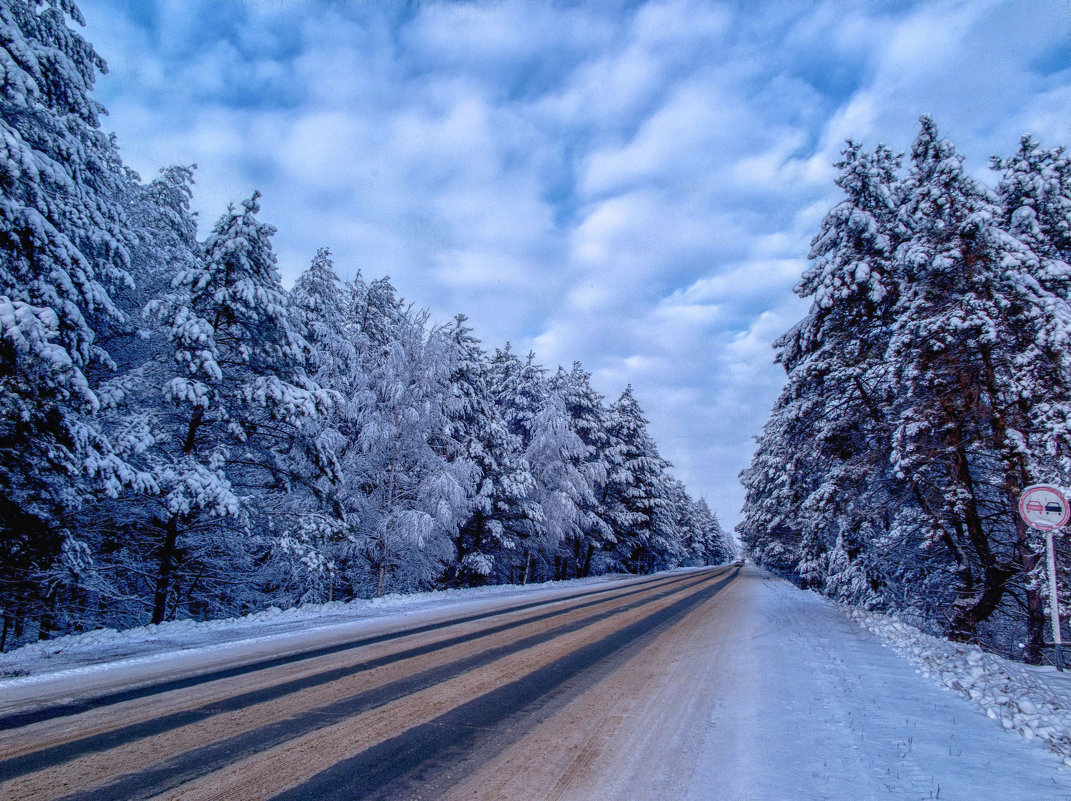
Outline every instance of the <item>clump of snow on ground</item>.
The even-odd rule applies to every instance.
[[[1050,667],[1034,667],[1011,661],[983,651],[976,646],[954,643],[925,633],[888,615],[847,607],[846,614],[916,665],[922,674],[980,705],[989,717],[1000,721],[1005,729],[1017,731],[1027,739],[1038,738],[1062,757],[1066,765],[1071,766],[1071,677]]]

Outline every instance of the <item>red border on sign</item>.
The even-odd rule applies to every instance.
[[[1059,489],[1050,485],[1039,485],[1028,486],[1021,494],[1018,505],[1020,515],[1029,526],[1044,531],[1054,530],[1065,526],[1071,518],[1071,505],[1068,500]],[[1051,525],[1041,524],[1030,519],[1026,514],[1025,505],[1029,497],[1033,492],[1043,491],[1057,495],[1063,501],[1063,514],[1059,522]]]

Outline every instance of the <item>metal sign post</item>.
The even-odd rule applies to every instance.
[[[1044,531],[1046,538],[1047,563],[1050,597],[1050,611],[1052,622],[1056,664],[1058,672],[1063,670],[1062,644],[1054,550],[1054,532],[1066,525],[1071,517],[1071,504],[1058,488],[1048,485],[1034,485],[1024,490],[1019,501],[1019,510],[1022,517],[1031,527]]]
[[[1052,620],[1056,667],[1058,671],[1063,671],[1062,643],[1058,601],[1054,551],[1054,534],[1053,530],[1046,531],[1047,561],[1050,595],[1050,612]]]

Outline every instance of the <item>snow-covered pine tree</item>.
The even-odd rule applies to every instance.
[[[543,574],[554,579],[564,579],[564,560],[574,549],[573,544],[582,539],[587,510],[593,509],[595,502],[594,488],[587,468],[588,448],[574,430],[563,400],[554,389],[549,389],[530,424],[529,441],[524,455],[535,479],[535,501],[539,506],[544,525],[541,537],[527,543],[529,550],[538,555]]]
[[[1016,155],[1009,158],[992,157],[991,166],[1002,174],[997,190],[1004,215],[1004,227],[1032,250],[1041,262],[1057,260],[1067,263],[1071,260],[1071,159],[1063,147],[1045,149],[1028,134],[1020,140],[1020,148]],[[1051,275],[1043,268],[1042,275],[1050,280],[1063,281],[1067,278],[1058,270]]]
[[[455,556],[453,542],[458,528],[468,517],[476,488],[477,468],[464,454],[463,444],[451,435],[450,420],[457,404],[450,382],[454,367],[452,342],[440,329],[427,330],[427,313],[408,311],[390,330],[383,328],[387,340],[381,348],[366,351],[368,387],[361,397],[357,440],[362,457],[354,469],[342,467],[353,488],[347,499],[356,508],[357,538],[371,572],[369,578],[377,597],[389,590],[408,591],[428,587],[442,575]]]
[[[75,577],[85,558],[85,546],[70,532],[68,517],[92,491],[117,492],[121,485],[140,478],[118,459],[90,419],[98,407],[92,372],[110,367],[111,359],[97,344],[97,333],[122,319],[112,296],[129,286],[129,234],[120,204],[127,179],[114,144],[98,127],[102,108],[90,95],[96,76],[106,65],[89,44],[67,24],[85,24],[73,0],[11,0],[0,5],[0,135],[0,305],[3,309],[0,380],[0,541],[0,601],[6,622],[20,626],[23,616],[38,617],[42,636],[50,629],[56,588],[70,583],[66,579],[50,582],[36,580],[54,568]]]
[[[544,539],[546,522],[541,507],[534,500],[538,489],[533,467],[524,455],[531,443],[533,422],[549,390],[546,383],[544,368],[535,363],[532,352],[523,363],[508,344],[502,349],[497,349],[491,360],[492,394],[496,407],[519,448],[516,456],[519,472],[518,479],[531,492],[509,513],[504,525],[509,537],[520,546],[504,556],[509,560],[509,582],[527,583],[532,574],[536,544]]]
[[[94,349],[95,326],[122,317],[112,298],[112,291],[129,285],[129,250],[131,239],[121,205],[127,179],[114,144],[98,127],[103,107],[90,96],[97,72],[107,68],[88,42],[67,26],[67,19],[85,25],[73,0],[15,0],[0,7],[0,55],[3,59],[2,170],[3,201],[0,205],[0,245],[3,255],[0,292],[11,299],[54,310],[59,328],[56,343],[65,349],[79,369],[108,356]]]
[[[568,374],[561,367],[552,381],[553,390],[562,398],[573,429],[587,450],[581,468],[592,491],[592,499],[580,506],[579,536],[574,537],[569,545],[570,553],[562,567],[562,578],[566,577],[569,558],[573,563],[575,576],[580,577],[590,576],[594,554],[610,547],[614,541],[613,529],[603,514],[609,469],[606,457],[610,447],[610,439],[606,429],[608,412],[602,398],[591,385],[590,375],[579,362],[574,362],[572,369]]]
[[[153,474],[157,432],[153,426],[165,402],[159,388],[173,376],[172,353],[168,329],[142,312],[149,301],[168,291],[174,275],[193,268],[199,259],[195,214],[190,210],[192,167],[170,167],[149,184],[130,183],[123,203],[135,237],[130,253],[130,271],[136,285],[115,299],[125,318],[97,339],[114,357],[115,369],[107,373],[95,389],[100,402],[98,421],[118,455],[145,479],[141,483],[124,488],[118,496],[96,493],[84,502],[76,517],[76,527],[92,558],[79,573],[79,598],[68,598],[65,612],[68,622],[76,626],[104,625],[122,627],[142,624],[148,620],[147,598],[151,598],[153,588],[146,578],[154,573],[154,543],[144,533],[151,530],[160,511],[159,486]]]
[[[979,626],[997,610],[1021,569],[1015,554],[1027,535],[1017,515],[1016,501],[1020,490],[1035,478],[1031,440],[1055,433],[1037,431],[1034,411],[1052,402],[1064,407],[1069,397],[1066,342],[1067,300],[1040,283],[1037,255],[1001,227],[1003,215],[993,193],[964,174],[961,160],[950,143],[939,138],[933,121],[925,117],[915,145],[900,218],[903,240],[897,258],[904,266],[904,289],[897,303],[897,325],[888,351],[900,384],[893,458],[899,475],[910,481],[956,565],[957,596],[948,627],[954,637],[976,637]]]
[[[798,568],[801,545],[801,522],[796,513],[807,494],[807,487],[800,487],[797,477],[806,475],[800,462],[812,458],[807,449],[789,446],[795,439],[790,427],[791,417],[781,410],[789,401],[783,391],[757,439],[756,450],[748,467],[740,473],[740,479],[746,493],[741,522],[736,529],[746,552],[755,562],[783,576],[799,578]]]
[[[520,439],[509,432],[493,396],[491,366],[463,315],[457,315],[452,326],[444,332],[452,343],[454,371],[451,377],[452,391],[457,400],[449,420],[448,434],[462,444],[465,456],[477,469],[476,491],[469,519],[460,526],[455,543],[456,561],[448,578],[453,582],[470,586],[489,582],[497,583],[509,580],[508,566],[518,547],[517,532],[529,527],[540,514],[533,500],[535,485],[529,465],[521,456]]]
[[[694,558],[694,554],[702,551],[702,542],[705,532],[698,531],[693,515],[694,509],[692,501],[683,482],[666,474],[662,481],[664,502],[655,515],[655,530],[660,532],[661,546],[656,569],[667,569],[686,564],[704,564]]]
[[[55,311],[0,296],[0,435],[0,604],[4,617],[2,640],[6,642],[10,628],[18,638],[27,618],[40,620],[44,636],[51,629],[55,598],[42,590],[42,578],[57,570],[80,570],[89,554],[79,545],[73,553],[65,554],[65,544],[71,541],[64,522],[81,503],[79,451],[104,449],[92,429],[77,418],[77,411],[93,412],[98,404],[81,371],[74,365],[66,349],[56,343],[60,328]]]
[[[511,433],[521,438],[522,447],[526,448],[530,438],[531,425],[549,391],[545,369],[535,362],[535,354],[531,351],[523,362],[514,352],[508,342],[503,349],[497,349],[491,361],[494,379],[492,388],[493,394]]]
[[[278,562],[276,603],[336,600],[336,589],[345,601],[352,597],[352,587],[346,579],[347,553],[352,549],[354,524],[344,501],[345,485],[343,466],[357,451],[356,434],[360,395],[368,385],[359,349],[368,345],[355,326],[354,289],[346,286],[336,274],[329,250],[321,247],[289,293],[290,310],[311,348],[306,370],[314,383],[333,397],[327,413],[304,419],[298,441],[288,455],[294,482],[287,496],[274,498],[274,518],[278,523],[274,550]]]
[[[140,352],[127,357],[126,351],[139,339],[149,339],[162,331],[166,340],[168,334],[146,310],[149,303],[169,293],[175,276],[194,268],[201,256],[201,247],[197,237],[198,213],[192,210],[196,165],[171,165],[161,169],[157,177],[147,184],[136,181],[129,184],[124,203],[126,214],[133,231],[135,243],[131,250],[130,273],[134,281],[134,290],[122,296],[122,310],[126,317],[126,324],[119,332],[123,339],[114,349],[125,352],[116,356],[134,366],[143,360]]]
[[[359,334],[374,346],[382,347],[392,341],[398,327],[412,322],[411,317],[407,317],[406,303],[399,297],[388,276],[373,280],[370,284],[366,284],[358,273],[351,286],[352,322]]]
[[[253,556],[270,548],[262,534],[271,528],[252,502],[255,493],[285,491],[290,481],[285,454],[293,450],[302,422],[324,413],[330,404],[328,395],[307,378],[304,367],[310,347],[293,322],[270,242],[275,229],[257,219],[259,193],[236,208],[232,206],[219,220],[205,242],[199,263],[175,277],[173,290],[150,307],[169,328],[176,374],[163,385],[166,404],[155,421],[157,462],[153,470],[161,489],[163,508],[155,529],[157,541],[152,620],[159,623],[191,598],[217,612],[241,608],[253,590]]]
[[[610,469],[608,477],[607,510],[616,541],[614,557],[623,568],[634,573],[648,573],[660,568],[662,559],[668,548],[666,533],[660,523],[659,514],[666,502],[665,469],[670,465],[660,455],[647,430],[648,423],[629,385],[609,410],[607,429],[610,440]]]
[[[691,530],[695,532],[692,538],[689,551],[692,564],[703,565],[712,565],[727,562],[736,557],[736,549],[727,532],[723,529],[717,516],[702,497],[693,501],[690,517]]]
[[[893,254],[897,242],[894,227],[898,204],[896,175],[899,159],[882,145],[869,154],[849,140],[837,168],[841,171],[836,181],[847,197],[827,214],[808,254],[812,262],[795,291],[802,297],[814,299],[806,317],[776,343],[777,359],[785,368],[788,379],[764,431],[751,467],[742,477],[748,492],[745,519],[738,531],[759,560],[795,572],[806,586],[825,587],[831,562],[826,557],[839,540],[839,533],[875,525],[885,528],[889,496],[898,489],[890,482],[888,405],[890,396],[889,369],[884,359],[891,328],[891,309],[899,291]],[[852,548],[853,571],[860,572],[870,553]],[[871,564],[874,580],[887,565]],[[837,559],[837,570],[847,565],[844,558]]]
[[[1065,483],[1071,475],[1071,387],[1067,381],[1071,370],[1071,329],[1068,304],[1071,294],[1071,162],[1063,148],[1043,149],[1031,136],[1023,136],[1018,153],[1009,159],[992,159],[992,166],[1003,174],[997,188],[1002,213],[1002,227],[1030,250],[1030,256],[1013,260],[1007,273],[1011,330],[1020,340],[1009,343],[1016,352],[1015,381],[1010,387],[1001,383],[993,389],[1005,391],[993,424],[996,444],[1002,453],[1006,485],[1011,489],[1007,502],[1014,507],[1015,496],[1024,486],[1037,481]],[[1043,539],[1013,514],[1018,564],[1022,572],[1009,588],[1026,610],[1028,630],[1023,658],[1030,663],[1040,663],[1047,624],[1045,609],[1047,585],[1042,579]],[[1005,381],[995,370],[994,381]]]

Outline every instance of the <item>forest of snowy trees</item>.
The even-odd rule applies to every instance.
[[[190,209],[194,169],[171,166],[147,184],[122,165],[116,143],[99,129],[102,109],[90,94],[103,62],[71,24],[83,23],[73,0],[8,0],[0,5],[1,110],[0,179],[0,649],[55,632],[237,614],[264,608],[438,587],[561,579],[619,570],[637,572],[724,561],[731,548],[711,510],[669,475],[630,387],[610,405],[595,391],[582,365],[550,371],[508,347],[485,352],[462,316],[444,325],[403,301],[387,279],[341,281],[328,251],[322,249],[289,292],[281,284],[271,243],[274,228],[260,220],[257,194],[225,211],[202,242]]]
[[[850,141],[837,168],[845,199],[828,213],[815,240],[797,294],[812,301],[808,314],[775,344],[788,378],[743,478],[748,495],[739,534],[755,559],[804,585],[840,600],[899,613],[910,621],[958,640],[972,640],[1034,664],[1045,658],[1047,583],[1043,581],[1044,539],[1021,521],[1016,508],[1020,491],[1034,482],[1071,487],[1071,161],[1062,148],[1047,149],[1025,136],[1015,156],[992,159],[995,189],[969,176],[952,144],[924,117],[906,169],[886,146],[868,152]],[[1071,550],[1057,537],[1061,599],[1069,599]]]

